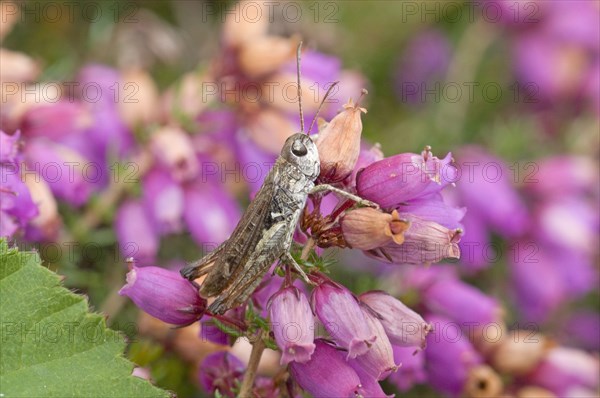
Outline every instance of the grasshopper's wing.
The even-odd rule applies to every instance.
[[[254,199],[250,204],[228,241],[223,244],[223,249],[200,288],[201,295],[205,297],[212,297],[218,295],[230,285],[232,277],[241,269],[245,267],[263,236],[263,232],[270,227],[273,222],[273,218],[270,210],[276,186],[277,172],[273,169]]]
[[[192,263],[181,269],[180,274],[185,278],[189,280],[193,280],[199,277],[208,273],[214,267],[216,263],[218,258],[223,254],[227,241],[226,241],[219,246],[217,248],[200,259]]]
[[[251,295],[262,280],[263,275],[265,274],[276,259],[280,257],[282,245],[280,243],[285,239],[285,235],[289,233],[288,223],[284,219],[276,222],[263,232],[264,239],[260,240],[244,266],[239,267],[233,275],[230,282],[208,309],[213,313],[221,314],[230,309],[238,306],[244,303]]]

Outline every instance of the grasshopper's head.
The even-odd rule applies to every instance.
[[[281,152],[281,157],[296,167],[312,181],[316,180],[320,172],[320,161],[318,151],[316,145],[308,135],[303,133],[297,133],[290,136],[286,141]]]

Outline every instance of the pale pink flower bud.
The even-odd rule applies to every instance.
[[[298,111],[297,77],[296,73],[285,72],[276,73],[268,77],[267,81],[263,82],[261,89],[262,96],[261,100],[271,106],[287,114],[296,115]],[[315,89],[308,82],[301,82],[302,89],[301,94],[302,102],[305,114],[316,112],[321,100],[319,96],[315,94]]]
[[[37,63],[30,57],[22,53],[1,48],[0,49],[0,78],[1,82],[14,83],[32,81],[39,75],[40,69]]]
[[[119,113],[126,125],[133,129],[136,125],[150,124],[158,119],[158,90],[152,78],[148,72],[140,69],[130,69],[121,73],[121,81],[119,87],[119,94],[117,106]]]
[[[247,127],[248,134],[257,145],[262,149],[270,153],[279,154],[284,144],[288,137],[296,132],[294,127],[290,120],[281,112],[268,108],[260,111],[249,120]]]
[[[546,338],[538,333],[533,336],[531,331],[523,330],[514,330],[501,342],[492,354],[491,362],[494,367],[503,373],[509,374],[522,375],[528,373],[536,367],[547,353],[549,347],[549,343]]]
[[[370,291],[364,293],[359,296],[359,300],[369,306],[377,315],[391,343],[398,346],[420,347],[424,347],[426,342],[425,339],[431,328],[422,317],[404,304],[399,300],[388,294],[382,291]]]
[[[193,144],[190,138],[184,131],[177,127],[165,126],[155,132],[151,137],[151,147],[154,154],[163,164],[169,168],[174,178],[178,181],[185,181],[194,178],[198,172],[199,167],[197,158],[194,151]]]
[[[218,95],[216,90],[216,86],[211,77],[205,74],[200,74],[196,72],[191,72],[182,76],[180,80],[171,86],[163,96],[161,103],[163,118],[166,120],[177,120],[178,115],[182,115],[189,118],[194,118],[200,114],[212,101],[218,99]],[[208,85],[215,90],[213,94],[209,94]]]
[[[13,26],[20,18],[20,4],[12,1],[5,1],[0,4],[0,39],[2,39],[11,31]]]
[[[348,212],[342,217],[340,222],[344,239],[352,248],[363,250],[371,250],[389,243],[395,243],[399,245],[404,242],[404,233],[409,227],[409,222],[405,220],[400,219],[396,210],[391,213],[385,213],[380,210],[369,208],[360,208]]]
[[[27,229],[27,238],[36,241],[52,241],[57,238],[59,230],[62,224],[62,220],[59,214],[56,200],[45,180],[35,173],[28,172],[22,174],[23,180],[29,190],[32,200],[37,206],[38,210],[38,214],[30,223]]]
[[[309,361],[315,349],[314,338],[314,323],[313,314],[306,296],[294,286],[282,289],[273,296],[269,305],[270,317],[275,340],[282,352],[281,365],[286,365],[293,361],[304,363]]]
[[[361,113],[366,113],[366,109],[360,107],[350,100],[344,107],[344,111],[333,118],[319,134],[316,144],[318,149],[321,162],[321,171],[320,180],[328,183],[335,182],[339,182],[351,174],[357,162],[360,151],[360,143],[362,128]]]
[[[269,19],[269,10],[266,6],[265,2],[261,1],[242,0],[236,3],[234,7],[237,12],[226,13],[226,20],[223,27],[223,40],[225,45],[232,47],[238,47],[245,44],[259,39],[267,33]],[[248,13],[252,12],[252,15],[242,15],[243,12]]]
[[[253,78],[263,76],[277,70],[288,61],[293,58],[297,47],[297,40],[273,36],[264,36],[248,42],[240,49],[239,58],[239,64],[242,71],[248,76]]]

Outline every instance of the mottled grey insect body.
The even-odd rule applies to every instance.
[[[185,278],[192,280],[206,274],[206,278],[200,287],[199,293],[204,297],[217,297],[209,307],[209,312],[216,314],[220,314],[245,302],[256,288],[274,261],[280,260],[297,265],[289,253],[295,229],[308,197],[320,172],[320,163],[317,148],[309,135],[298,133],[287,138],[280,155],[255,198],[251,203],[229,239],[212,252],[184,269],[180,272]]]

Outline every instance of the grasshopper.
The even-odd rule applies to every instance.
[[[332,191],[363,205],[378,206],[359,197],[326,184],[315,185],[315,181],[320,173],[320,161],[317,147],[309,135],[304,133],[304,126],[301,101],[299,102],[301,126],[301,132],[291,135],[286,141],[277,160],[254,199],[250,204],[229,239],[203,258],[182,269],[180,274],[189,280],[193,280],[203,275],[207,275],[199,289],[199,294],[203,297],[216,297],[215,301],[209,306],[208,311],[213,314],[221,314],[244,303],[255,290],[273,263],[278,260],[292,267],[308,282],[306,274],[289,253],[295,229],[306,203],[309,194],[326,191]],[[298,69],[298,97],[300,101],[300,61],[301,43],[299,44],[297,57]],[[324,97],[322,105],[334,85],[332,85]]]

